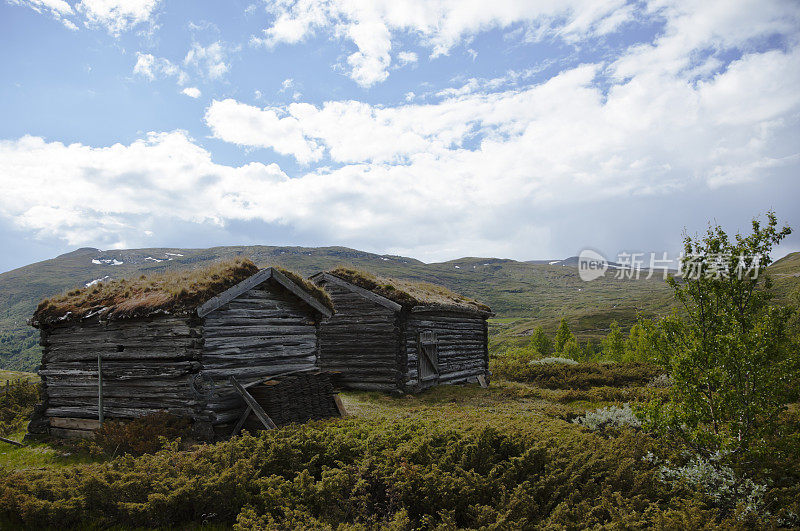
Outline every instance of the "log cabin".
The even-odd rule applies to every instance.
[[[311,276],[312,281],[326,290],[333,300],[336,314],[323,320],[320,329],[319,366],[338,373],[337,384],[345,388],[416,393],[435,385],[481,381],[482,385],[489,385],[487,318],[492,315],[489,307],[437,285],[397,279],[380,278],[365,272],[343,267]]]
[[[272,375],[313,368],[317,360],[320,319],[332,316],[332,303],[324,291],[296,274],[275,268],[258,269],[250,260],[238,260],[188,272],[168,272],[132,280],[117,280],[83,288],[41,302],[29,324],[40,330],[43,355],[40,370],[44,399],[38,419],[30,423],[29,431],[64,437],[88,437],[103,419],[130,419],[162,411],[191,420],[196,436],[207,441],[224,434],[242,413],[244,405],[228,379],[233,376],[244,385]]]

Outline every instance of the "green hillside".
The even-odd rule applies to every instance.
[[[646,317],[666,312],[672,303],[670,291],[661,279],[622,280],[613,278],[612,271],[605,277],[588,283],[581,281],[576,268],[566,265],[524,262],[492,258],[463,258],[446,262],[428,264],[406,257],[374,254],[341,247],[320,247],[231,246],[206,249],[160,248],[104,251],[86,248],[0,274],[0,368],[15,370],[35,370],[40,354],[36,332],[25,323],[41,299],[104,277],[115,279],[175,268],[188,268],[235,256],[248,256],[260,266],[279,265],[307,275],[341,265],[356,266],[384,276],[393,276],[437,283],[491,305],[497,317],[490,322],[493,337],[505,340],[522,340],[537,325],[553,330],[563,316],[579,338],[598,338],[604,334],[613,319],[625,327],[633,323],[639,315]],[[781,298],[790,296],[800,284],[800,253],[794,253],[774,263],[770,270]]]
[[[794,252],[774,262],[769,268],[769,274],[774,283],[775,292],[782,299],[791,299],[800,294],[800,252]]]

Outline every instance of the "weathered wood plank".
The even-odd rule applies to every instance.
[[[66,429],[62,428],[50,427],[49,431],[51,435],[60,438],[79,438],[88,439],[94,437],[94,432],[90,430]]]
[[[241,386],[234,376],[230,376],[230,381],[252,411],[267,429],[276,429],[277,427],[269,416],[247,390]]]
[[[69,418],[67,417],[52,417],[49,419],[51,428],[52,427],[68,429],[91,430],[98,429],[102,425],[98,420],[94,419]]]
[[[335,403],[341,417],[345,417],[347,416],[347,412],[343,403],[339,395],[334,393],[333,398]]]
[[[272,278],[305,302],[310,306],[315,309],[324,317],[330,317],[332,314],[331,310],[324,305],[299,286],[298,286],[278,270],[272,269]]]
[[[361,288],[327,273],[322,273],[321,276],[312,277],[316,283],[324,282],[333,284],[339,287],[349,290],[374,303],[396,312],[402,310],[402,306],[393,301],[365,289]],[[336,306],[335,299],[334,306]]]
[[[231,437],[236,436],[242,428],[247,419],[252,411],[252,408],[248,405],[242,413],[235,425],[231,433]]]
[[[268,268],[262,270],[218,295],[209,300],[197,309],[197,315],[203,317],[209,313],[217,309],[238,296],[266,281],[272,276],[273,268]]]

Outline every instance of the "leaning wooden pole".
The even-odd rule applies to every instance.
[[[103,405],[103,389],[102,366],[102,355],[98,353],[97,361],[98,375],[98,419],[100,424],[102,424],[104,420]]]

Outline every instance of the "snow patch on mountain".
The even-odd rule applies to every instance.
[[[90,287],[99,283],[110,279],[111,277],[107,275],[106,276],[91,281],[86,283],[84,287]]]

